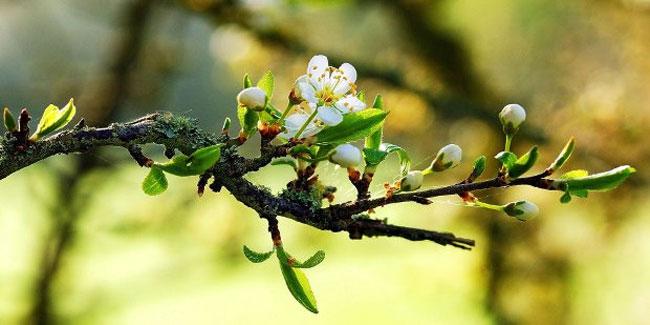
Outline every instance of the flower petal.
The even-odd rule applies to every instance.
[[[296,83],[296,88],[298,91],[298,96],[305,100],[309,102],[316,103],[318,102],[318,100],[315,96],[316,90],[308,80],[308,79],[305,75],[305,78],[301,80],[301,78],[298,79]]]
[[[337,101],[334,105],[344,114],[351,113],[360,111],[366,108],[366,104],[355,96],[350,95],[343,98]]]
[[[302,114],[298,113],[300,114],[295,114],[288,116],[285,120],[285,127],[288,129],[299,129],[305,122],[308,118],[309,116],[305,114]]]
[[[308,64],[307,72],[310,82],[317,90],[321,90],[325,84],[325,81],[329,82],[329,72],[327,71],[328,65],[328,60],[326,56],[322,55],[317,55],[312,57]]]
[[[323,106],[318,108],[318,112],[317,117],[324,123],[329,126],[333,126],[338,124],[344,119],[340,111],[334,107],[330,106]]]
[[[343,63],[340,68],[336,69],[332,74],[330,78],[330,84],[335,94],[340,95],[346,94],[348,91],[354,87],[354,83],[356,80],[357,74],[355,69],[352,65],[348,63]]]

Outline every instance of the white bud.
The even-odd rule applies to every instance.
[[[525,201],[520,201],[514,202],[507,204],[504,208],[504,212],[510,216],[514,217],[521,221],[525,221],[530,220],[536,217],[539,213],[539,209],[533,202]]]
[[[356,147],[351,144],[341,144],[335,148],[333,152],[330,154],[329,159],[330,161],[339,165],[346,168],[351,167],[358,165],[362,162],[363,157],[361,151]]]
[[[462,158],[462,149],[458,145],[454,144],[448,144],[439,150],[434,160],[429,168],[430,170],[438,172],[458,166]]]
[[[507,134],[514,134],[518,129],[520,125],[524,122],[526,118],[526,114],[525,110],[521,105],[517,104],[507,104],[502,110],[499,114],[499,117],[503,126],[504,130]]]
[[[252,110],[257,111],[263,111],[266,105],[267,99],[266,93],[262,89],[258,87],[250,87],[242,90],[237,96],[237,100],[240,105],[247,107]]]
[[[423,180],[424,175],[422,171],[410,171],[400,182],[400,189],[404,191],[413,191],[418,189],[422,186]]]

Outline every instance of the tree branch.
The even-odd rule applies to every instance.
[[[258,186],[245,179],[244,175],[268,165],[273,158],[285,156],[293,143],[275,146],[270,145],[264,146],[258,158],[246,159],[236,153],[237,146],[226,135],[205,133],[196,126],[196,121],[183,117],[154,113],[128,123],[115,123],[103,128],[79,126],[35,143],[21,151],[17,151],[9,133],[0,144],[0,179],[32,164],[58,154],[80,153],[102,146],[116,146],[128,149],[141,165],[146,159],[137,149],[137,145],[152,143],[165,146],[165,151],[178,150],[187,155],[200,148],[220,143],[224,144],[221,160],[200,177],[207,180],[211,174],[214,179],[213,190],[217,191],[223,186],[239,201],[263,215],[283,216],[319,229],[336,232],[347,231],[352,239],[376,236],[399,237],[414,241],[425,240],[466,249],[474,245],[474,241],[456,237],[452,234],[386,224],[382,221],[357,216],[367,211],[381,206],[402,202],[431,203],[426,198],[447,195],[454,195],[476,190],[519,185],[525,185],[548,189],[551,181],[545,173],[508,182],[500,178],[474,183],[463,182],[453,185],[398,194],[388,197],[364,199],[323,208],[314,208],[298,201],[274,195],[262,186]]]

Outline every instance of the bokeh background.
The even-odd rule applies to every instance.
[[[146,173],[120,149],[99,150],[90,155],[55,157],[19,172],[0,182],[0,324],[294,324],[398,323],[491,324],[650,324],[650,169],[646,161],[650,158],[650,3],[646,0],[425,1],[421,0],[352,1],[210,0],[25,0],[0,2],[0,104],[16,111],[27,106],[37,118],[48,103],[64,104],[72,96],[88,125],[100,125],[127,120],[159,109],[198,118],[205,129],[216,131],[225,117],[235,117],[236,97],[244,72],[258,79],[267,68],[276,73],[276,105],[281,108],[292,83],[314,54],[326,54],[334,64],[350,62],[359,70],[359,84],[369,99],[381,92],[391,113],[386,124],[386,140],[407,147],[417,168],[424,168],[441,145],[453,142],[463,147],[466,163],[450,172],[428,179],[427,187],[454,182],[469,173],[472,158],[484,153],[490,157],[503,147],[497,114],[506,103],[517,102],[526,107],[529,117],[513,148],[521,154],[534,143],[542,145],[542,165],[550,162],[572,134],[577,138],[578,147],[568,167],[599,171],[630,163],[640,171],[618,189],[561,205],[558,194],[526,188],[501,189],[476,193],[487,202],[502,203],[526,197],[541,206],[541,216],[524,224],[491,212],[464,207],[456,197],[437,198],[434,205],[401,204],[379,209],[376,216],[392,223],[446,231],[478,241],[473,251],[387,238],[350,241],[345,234],[327,233],[281,219],[284,243],[299,258],[324,248],[328,256],[320,267],[307,271],[322,313],[313,316],[292,299],[274,262],[252,265],[241,254],[242,243],[263,251],[270,246],[264,222],[225,192],[196,197],[194,179],[170,178],[170,190],[157,198],[143,195],[139,185]],[[291,178],[289,169],[278,165],[250,175],[250,179],[279,191]],[[350,199],[355,192],[345,179],[345,171],[323,163],[317,173],[339,188],[337,202]],[[393,157],[378,173],[372,192],[380,196],[382,183],[392,181],[399,170]],[[149,153],[162,160],[161,148],[149,147]]]

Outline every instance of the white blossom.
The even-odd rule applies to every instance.
[[[438,172],[458,166],[461,161],[462,157],[462,149],[458,145],[454,144],[448,144],[439,150],[434,160],[429,168],[430,171],[434,171]]]
[[[247,107],[252,110],[259,111],[264,110],[266,105],[267,99],[266,93],[262,89],[258,87],[250,87],[242,90],[237,96],[237,100],[240,105]]]
[[[516,132],[521,124],[525,121],[526,117],[526,113],[524,108],[518,104],[507,104],[502,110],[499,114],[499,117],[506,133],[512,134]]]
[[[342,144],[336,147],[329,157],[330,161],[339,165],[346,168],[351,167],[357,166],[361,163],[363,158],[361,152],[358,148],[351,144]]]
[[[327,57],[320,55],[315,55],[309,62],[306,74],[298,78],[295,83],[294,90],[296,96],[301,99],[311,104],[315,104],[317,112],[317,120],[328,126],[333,126],[339,124],[343,119],[343,115],[352,112],[357,112],[366,108],[366,104],[356,97],[356,83],[357,74],[355,69],[350,63],[344,63],[338,68],[329,66]]]
[[[513,202],[508,204],[504,207],[504,212],[510,216],[514,217],[521,221],[525,221],[530,220],[534,218],[539,214],[539,209],[534,203],[524,200],[522,201]]]
[[[422,186],[424,175],[422,171],[410,171],[400,182],[400,189],[403,191],[413,191],[418,189]]]

